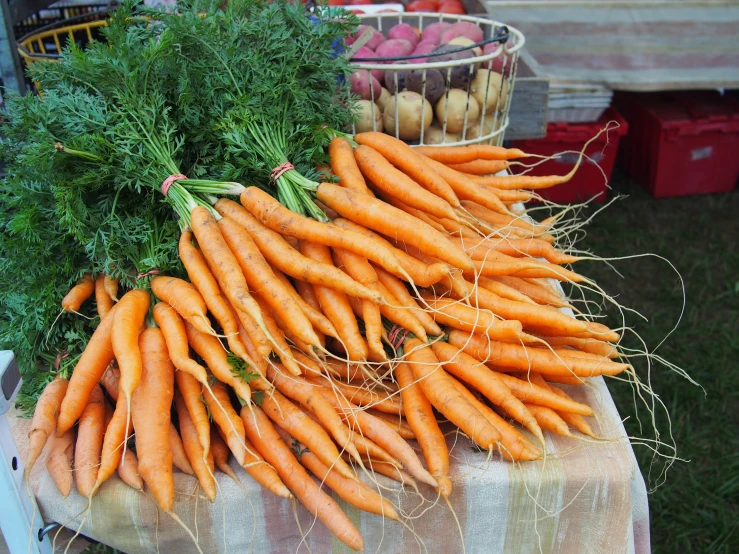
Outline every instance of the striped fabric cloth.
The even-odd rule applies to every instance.
[[[513,465],[496,458],[489,460],[461,435],[448,434],[448,443],[452,453],[454,490],[450,507],[436,499],[432,489],[425,487],[418,493],[410,488],[403,489],[383,476],[376,477],[385,494],[409,517],[407,528],[374,515],[362,513],[336,498],[364,536],[366,552],[394,553],[421,552],[444,554],[463,552],[462,540],[467,553],[534,553],[645,554],[650,551],[647,491],[605,382],[600,377],[587,387],[564,387],[571,396],[592,406],[596,413],[593,430],[610,441],[597,443],[548,436],[546,461]],[[198,538],[202,552],[274,553],[307,552],[306,544],[314,554],[351,552],[300,506],[296,512],[290,501],[279,499],[257,486],[232,460],[232,466],[242,480],[239,486],[219,472],[217,501],[211,505],[199,492],[195,478],[176,472],[176,513]],[[157,510],[149,493],[139,493],[129,488],[115,476],[105,483],[92,502],[92,509],[83,526],[83,534],[130,554],[163,552],[183,554],[197,552],[193,542],[176,522]],[[37,464],[31,481],[46,522],[58,521],[78,529],[87,502],[75,491],[63,500],[45,471],[43,458]],[[11,422],[19,449],[26,448],[30,420],[14,418]]]
[[[739,88],[739,42],[736,37],[739,26],[739,1],[726,0],[482,0],[490,17],[518,28],[525,36],[527,49],[549,77],[604,84],[615,90],[650,91],[658,90]]]

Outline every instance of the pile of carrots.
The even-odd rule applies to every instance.
[[[355,551],[364,548],[361,533],[317,482],[323,482],[341,498],[360,509],[403,522],[397,508],[360,477],[381,474],[414,488],[427,484],[445,498],[452,494],[453,480],[443,426],[447,420],[485,450],[512,461],[538,460],[544,456],[544,433],[594,435],[587,418],[594,415],[591,407],[571,399],[558,384],[581,385],[589,377],[618,374],[632,367],[617,361],[619,334],[601,324],[572,317],[559,309],[569,306],[550,282],[591,283],[565,266],[579,260],[555,248],[551,219],[538,224],[517,214],[514,205],[530,198],[534,189],[557,185],[570,177],[489,176],[526,153],[489,145],[413,148],[385,134],[369,132],[332,140],[329,150],[334,183],[321,183],[315,197],[332,222],[323,223],[292,213],[256,186],[245,189],[238,203],[223,198],[191,210],[191,227],[182,233],[178,252],[190,280],[155,274],[149,290],[135,289],[119,296],[116,283],[104,276],[86,277],[61,302],[65,310],[75,313],[88,297],[95,296],[101,321],[69,380],[58,377],[43,392],[34,414],[28,472],[48,441],[47,468],[63,496],[71,492],[73,476],[79,493],[89,499],[115,471],[125,483],[141,491],[146,484],[162,510],[172,514],[174,499],[173,467],[196,476],[207,499],[216,499],[215,470],[234,476],[228,456],[275,496],[296,499]],[[408,444],[418,442],[423,458]]]

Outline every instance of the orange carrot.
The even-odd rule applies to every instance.
[[[364,511],[384,516],[397,521],[399,518],[394,508],[390,502],[365,485],[362,481],[346,478],[338,474],[336,470],[327,466],[310,450],[279,428],[276,429],[285,444],[290,445],[298,460],[302,465],[346,502]]]
[[[415,434],[405,418],[398,415],[395,415],[380,411],[373,408],[368,408],[367,411],[372,415],[383,421],[387,424],[404,439],[411,440],[416,439]],[[405,405],[403,408],[403,413],[405,413]]]
[[[75,450],[74,471],[77,488],[82,496],[89,498],[94,490],[98,472],[105,428],[104,423],[105,406],[103,393],[100,387],[96,385],[91,394],[87,405],[80,418],[76,445]]]
[[[450,184],[426,163],[426,159],[418,153],[418,150],[412,148],[405,143],[387,134],[376,132],[357,133],[353,139],[360,144],[370,147],[376,150],[390,162],[401,170],[421,186],[450,204],[454,208],[460,208],[460,202]]]
[[[199,441],[198,433],[191,419],[179,389],[174,393],[174,399],[178,417],[180,432],[182,436],[182,440],[187,457],[204,492],[209,501],[214,503],[216,495],[216,485],[214,475],[214,462],[213,453],[209,451],[204,451]],[[210,445],[210,427],[208,442]]]
[[[533,383],[537,374],[533,373],[523,375],[522,379],[503,373],[496,373],[496,376],[510,389],[511,393],[519,399],[526,402],[551,408],[558,411],[566,411],[574,414],[589,415],[593,415],[592,409],[587,405],[563,398],[553,393],[547,388]]]
[[[169,443],[173,458],[172,459],[172,465],[184,473],[190,475],[195,475],[194,471],[187,457],[182,440],[179,433],[173,424],[170,421],[169,434]]]
[[[265,397],[260,406],[263,412],[276,424],[297,440],[304,443],[326,466],[331,467],[343,477],[349,479],[355,479],[356,477],[347,464],[340,457],[339,452],[329,436],[320,425],[311,419],[278,391],[274,391],[269,397]]]
[[[334,257],[335,265],[346,272],[356,281],[373,290],[378,290],[378,276],[372,265],[363,257],[342,249],[334,249]],[[365,299],[362,303],[361,316],[365,325],[365,334],[369,349],[381,360],[387,359],[381,340],[383,330],[379,306]]]
[[[310,322],[295,300],[274,275],[271,268],[246,230],[233,220],[229,218],[222,218],[218,223],[224,238],[236,258],[249,286],[253,289],[259,291],[261,296],[289,327],[290,331],[302,341],[313,346],[319,346],[319,342]]]
[[[247,187],[241,194],[241,203],[260,221],[268,227],[282,234],[289,235],[301,240],[310,241],[332,247],[343,248],[364,256],[368,258],[395,274],[404,275],[403,270],[398,261],[390,251],[377,242],[358,234],[339,229],[335,225],[323,223],[299,215],[282,206],[279,202],[257,187]]]
[[[247,439],[245,442],[247,446],[247,450],[244,467],[245,471],[261,485],[277,496],[284,498],[292,499],[293,495],[282,481],[274,468],[264,460],[252,443]],[[253,417],[250,411],[250,406],[245,406],[241,408],[240,416],[246,427],[245,418]]]
[[[239,397],[246,402],[250,401],[251,390],[249,385],[242,376],[235,373],[234,367],[229,363],[226,351],[218,338],[208,334],[202,333],[187,322],[185,328],[188,343],[193,349],[205,362],[208,367],[219,380],[233,387]],[[207,385],[207,376],[205,381],[198,381],[202,384]]]
[[[612,344],[594,339],[588,339],[573,337],[553,337],[541,336],[540,338],[545,341],[550,345],[555,347],[560,346],[569,346],[580,351],[607,357],[613,359],[618,358],[620,355],[616,347]]]
[[[425,329],[421,324],[412,311],[397,306],[401,306],[401,304],[382,283],[378,283],[378,288],[385,298],[387,304],[380,307],[381,313],[390,321],[410,331],[426,342],[427,338]]]
[[[473,269],[474,265],[468,257],[439,232],[416,218],[379,200],[370,198],[350,190],[323,182],[317,189],[317,197],[343,217],[388,236],[401,237],[410,244],[456,267],[463,269]],[[394,274],[398,275],[403,273],[390,270]]]
[[[423,155],[445,164],[455,164],[471,162],[478,159],[483,160],[509,160],[523,157],[527,157],[525,153],[519,149],[514,148],[508,149],[502,147],[482,144],[476,144],[465,146],[422,146],[414,148],[415,152]]]
[[[510,164],[507,160],[494,160],[476,159],[472,161],[458,164],[450,164],[448,167],[462,173],[470,175],[486,175],[495,174],[508,168]]]
[[[108,275],[104,275],[104,287],[110,297],[114,302],[118,302],[118,294],[119,278],[112,278]]]
[[[104,283],[105,279],[105,275],[99,275],[95,281],[95,295],[97,310],[101,319],[107,315],[114,305],[114,301],[105,289]]]
[[[586,435],[595,438],[596,436],[587,420],[582,415],[566,411],[557,410],[557,413],[566,423]],[[561,389],[553,385],[547,384],[552,392],[565,399],[571,400],[569,396]]]
[[[385,288],[395,299],[399,305],[408,309],[424,328],[427,333],[436,336],[442,334],[442,331],[436,323],[433,317],[420,307],[416,301],[409,293],[405,286],[399,279],[380,268],[376,268],[378,278],[380,282]]]
[[[565,421],[553,410],[549,408],[526,403],[525,406],[532,414],[535,417],[541,428],[563,436],[572,437]]]
[[[100,383],[114,402],[117,402],[119,390],[119,386],[120,372],[117,367],[115,367],[114,363],[110,363],[100,379]]]
[[[47,441],[54,433],[57,427],[57,421],[63,400],[68,389],[69,380],[58,377],[47,384],[37,402],[29,434],[29,440],[28,455],[24,471],[24,477],[27,482],[33,466],[43,450]]]
[[[331,404],[322,395],[316,387],[303,380],[290,377],[276,365],[269,367],[267,376],[279,391],[287,397],[301,404],[307,411],[315,416],[321,424],[331,435],[340,447],[350,453],[354,459],[359,459],[359,455],[351,440],[351,435],[348,429]]]
[[[136,435],[136,447],[139,463],[139,472],[151,491],[159,507],[166,512],[171,512],[174,504],[174,483],[172,471],[172,452],[170,444],[170,412],[174,394],[174,369],[169,359],[164,338],[159,328],[148,328],[142,332],[139,338],[139,346],[142,365],[141,382],[132,398],[132,412]]]
[[[63,310],[69,313],[73,313],[78,312],[81,306],[93,293],[95,289],[95,282],[90,274],[85,274],[71,290],[66,294],[61,303]]]
[[[503,203],[501,199],[490,189],[484,187],[468,177],[452,169],[441,163],[429,158],[424,158],[426,163],[447,182],[459,199],[464,200],[469,200],[496,212],[503,214],[509,214],[508,210]]]
[[[142,371],[142,359],[139,347],[139,333],[144,323],[151,301],[150,294],[142,289],[133,289],[124,295],[111,313],[114,314],[113,326],[111,336],[112,349],[120,369],[120,376],[119,387],[125,398],[127,408],[126,415],[126,435],[130,426],[132,397],[140,382]]]
[[[120,465],[125,447],[125,443],[128,439],[126,426],[127,422],[127,405],[125,398],[121,397],[116,403],[115,411],[111,411],[110,418],[106,417],[106,427],[101,450],[100,463],[93,490],[93,495],[100,485],[116,472]]]
[[[333,324],[341,338],[350,360],[355,361],[362,361],[367,359],[368,351],[368,345],[359,332],[358,325],[348,300],[342,292],[319,285],[314,285],[314,291],[318,299],[323,312]],[[302,255],[327,265],[333,264],[329,248],[323,245],[305,241],[301,241],[300,248]]]
[[[385,246],[391,250],[413,281],[417,286],[426,287],[431,286],[450,273],[450,269],[447,264],[439,263],[428,265],[424,264],[401,250],[393,246],[392,244],[375,233],[346,219],[339,218],[334,220],[334,224],[344,228],[356,231],[381,242]]]
[[[521,217],[506,215],[490,210],[471,201],[463,200],[462,203],[463,208],[477,218],[487,222],[493,226],[501,230],[518,231],[522,231],[525,237],[532,236],[539,236],[543,235],[548,231],[548,227],[540,224],[535,224],[525,220]]]
[[[400,385],[402,398],[407,421],[417,438],[430,472],[434,477],[439,485],[439,492],[443,497],[448,498],[452,490],[452,482],[450,478],[449,452],[447,447],[445,438],[438,425],[430,403],[424,394],[419,384],[415,382],[411,368],[405,363],[400,363],[395,369],[395,375]]]
[[[353,404],[370,407],[382,412],[396,416],[403,415],[403,408],[398,395],[390,395],[384,392],[373,391],[366,388],[349,385],[323,376],[316,377],[304,377],[307,381],[323,387],[330,388],[339,393],[347,400]]]
[[[557,264],[572,264],[581,258],[567,255],[559,251],[549,243],[540,239],[533,238],[523,239],[517,239],[504,238],[500,239],[481,239],[476,243],[465,245],[465,251],[472,256],[471,250],[493,250],[512,257],[521,257],[528,256],[536,258],[543,258],[552,263]]]
[[[490,425],[494,426],[501,436],[498,448],[502,455],[509,460],[531,460],[540,458],[540,453],[533,446],[526,442],[524,436],[486,405],[484,404],[461,383],[454,378],[449,376],[450,381],[455,388],[484,418]]]
[[[117,304],[106,317],[102,319],[89,341],[74,369],[65,395],[62,401],[57,424],[57,434],[61,436],[72,427],[84,410],[92,391],[113,359],[114,355],[111,337],[114,319],[117,308]]]
[[[178,244],[179,256],[188,274],[190,280],[201,295],[207,307],[221,326],[229,344],[229,349],[237,356],[246,361],[249,357],[242,342],[237,337],[238,327],[235,315],[229,308],[223,296],[216,280],[201,253],[192,243],[192,233],[191,229],[185,229],[182,233]]]
[[[118,474],[122,481],[135,490],[142,491],[144,490],[144,482],[138,470],[138,459],[132,450],[127,449],[121,460],[117,469]]]
[[[171,360],[176,369],[187,373],[200,383],[207,383],[207,370],[190,357],[189,346],[186,331],[185,323],[178,312],[171,306],[165,302],[158,302],[152,310],[154,318],[164,337]]]
[[[191,220],[193,231],[202,250],[203,254],[221,289],[235,310],[244,312],[250,316],[265,335],[271,340],[265,326],[259,307],[251,296],[246,281],[237,261],[224,239],[214,216],[209,210],[202,206],[197,206],[191,210]]]
[[[443,365],[445,369],[480,392],[492,403],[501,407],[510,416],[528,429],[543,443],[544,441],[541,429],[532,415],[506,385],[495,373],[473,358],[450,344],[441,342],[437,342],[431,345],[434,353]]]
[[[359,167],[362,172],[372,184],[374,189],[378,189],[391,196],[397,198],[409,206],[430,214],[455,220],[459,219],[452,206],[444,199],[424,188],[403,172],[397,169],[381,154],[371,147],[360,145],[355,150],[355,158]]]
[[[536,304],[535,301],[517,290],[497,280],[497,278],[490,278],[478,276],[477,281],[477,286],[484,288],[502,298],[530,304]]]
[[[538,304],[556,307],[571,307],[568,303],[558,295],[552,291],[521,278],[505,276],[491,277],[489,280],[497,282],[513,289],[526,296]],[[499,296],[503,296],[487,284],[487,280],[484,282],[477,282],[482,286],[493,292]],[[509,298],[515,301],[516,298]]]
[[[204,397],[211,416],[215,422],[223,432],[230,450],[239,464],[243,466],[245,462],[246,450],[244,439],[245,434],[244,429],[244,424],[232,406],[226,386],[221,382],[216,380],[214,384],[210,386],[210,391],[204,391]]]
[[[550,375],[574,375],[579,376],[616,375],[631,366],[627,364],[616,363],[605,357],[593,359],[566,356],[561,350],[553,352],[546,350],[526,347],[518,344],[492,341],[480,335],[472,334],[463,331],[455,330],[449,334],[449,343],[463,350],[475,358],[479,360],[503,367],[511,367],[515,369],[526,371],[534,371]]]
[[[302,255],[288,244],[280,234],[264,226],[246,210],[234,202],[226,199],[221,199],[216,203],[216,208],[223,216],[232,218],[245,228],[270,263],[286,274],[298,280],[329,287],[359,298],[367,299],[380,303],[382,299],[378,293],[371,291],[354,281],[341,271],[331,265],[320,264]]]
[[[287,343],[286,336],[292,336],[292,334],[288,335],[282,330],[273,316],[269,306],[260,294],[255,293],[254,298],[258,305],[262,311],[262,315],[266,328],[273,340],[272,341],[275,346],[274,350],[278,355],[283,364],[295,375],[301,375],[301,369],[293,357],[289,344]],[[307,352],[314,353],[314,347],[305,343],[296,337],[296,344]],[[284,321],[280,320],[284,327],[286,325]]]
[[[331,161],[331,167],[333,172],[340,180],[339,184],[342,186],[370,196],[372,196],[372,192],[368,188],[354,157],[354,152],[352,147],[348,140],[342,137],[336,137],[330,142],[328,151]]]
[[[206,407],[203,398],[203,385],[196,380],[191,374],[178,369],[175,373],[175,381],[189,415],[190,421],[196,432],[202,451],[206,453],[210,452],[210,424]]]
[[[307,509],[319,519],[343,542],[355,550],[363,550],[364,544],[361,535],[349,518],[344,514],[334,500],[324,493],[310,477],[278,435],[267,416],[256,406],[252,406],[250,414],[244,420],[248,437],[260,453],[277,471],[280,477]]]
[[[73,463],[76,438],[76,428],[71,428],[60,437],[55,434],[51,434],[49,440],[49,451],[46,460],[46,467],[48,472],[62,496],[66,498],[71,491],[73,484]]]
[[[431,348],[416,339],[410,339],[405,342],[405,354],[413,373],[415,379],[426,397],[432,405],[480,446],[487,450],[494,448],[500,439],[500,434],[497,429],[487,422],[479,411],[462,396],[455,388],[450,377],[442,368]]]
[[[307,301],[298,293],[293,285],[285,275],[280,271],[272,268],[275,275],[298,304],[309,320],[317,334],[321,333],[328,336],[337,337],[338,335],[332,324],[320,311],[319,307],[313,305]]]
[[[206,314],[206,303],[194,285],[183,280],[169,276],[154,276],[151,281],[151,289],[155,296],[173,307],[182,317],[204,333],[214,333]]]
[[[235,482],[240,483],[240,481],[229,465],[228,460],[230,453],[224,439],[221,434],[220,430],[215,424],[211,424],[211,439],[210,441],[212,454],[215,467],[233,479]]]

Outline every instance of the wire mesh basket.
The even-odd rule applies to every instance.
[[[373,27],[384,34],[394,25],[404,23],[416,28],[421,32],[431,24],[468,22],[477,25],[483,32],[483,41],[444,45],[441,51],[394,57],[362,57],[361,51],[351,59],[358,80],[366,76],[368,93],[361,109],[364,123],[363,128],[386,132],[413,145],[461,145],[477,143],[501,144],[508,122],[508,116],[514,85],[519,52],[525,43],[520,31],[496,21],[470,16],[415,12],[399,14],[383,13],[359,16],[363,24]],[[389,94],[376,90],[378,82]]]

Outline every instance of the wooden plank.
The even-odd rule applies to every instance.
[[[547,78],[536,73],[537,66],[534,59],[523,49],[519,58],[515,83],[509,113],[509,124],[505,134],[505,140],[540,138],[546,136],[546,130],[548,118],[548,108],[549,82]]]

